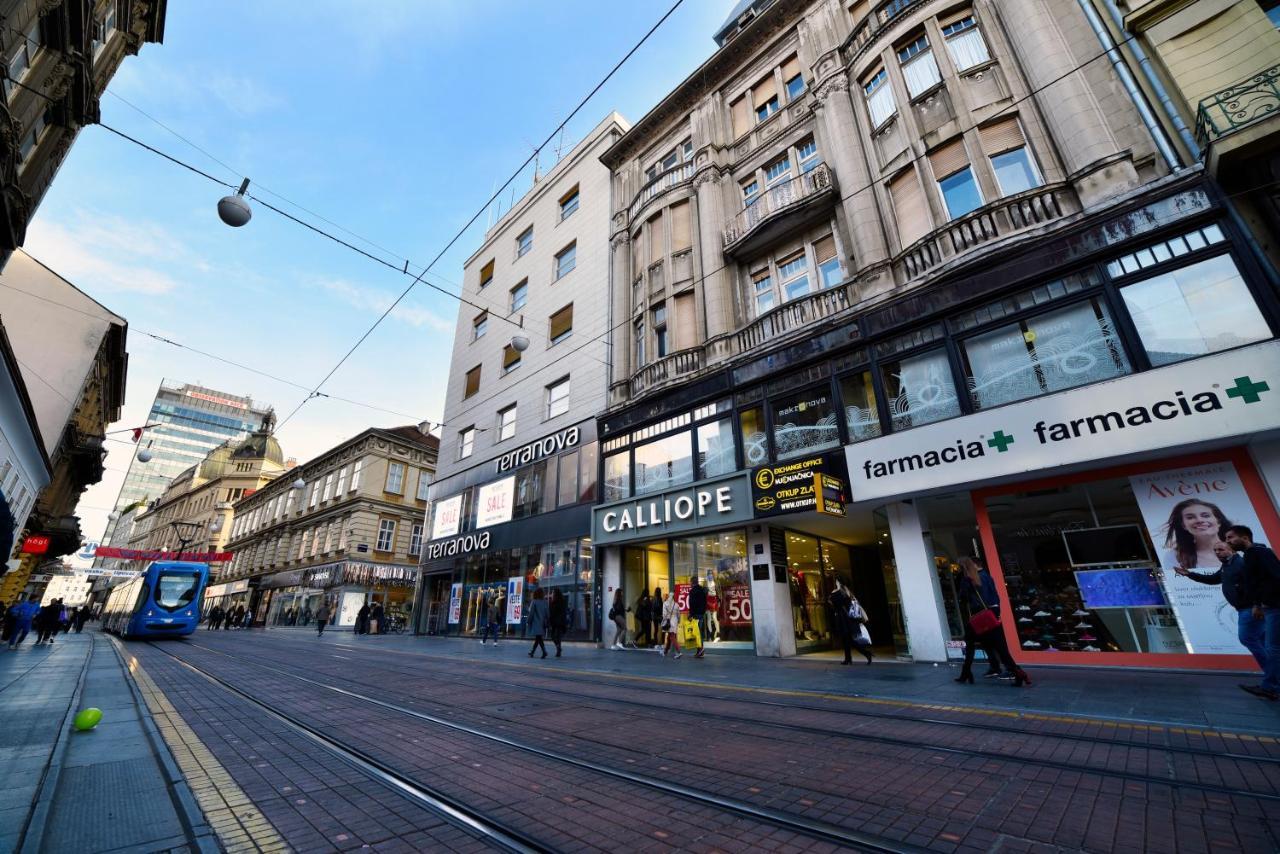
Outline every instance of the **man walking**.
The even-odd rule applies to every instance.
[[[1272,701],[1280,700],[1280,561],[1272,550],[1263,544],[1253,542],[1252,530],[1242,525],[1233,525],[1226,530],[1225,539],[1234,550],[1242,554],[1247,598],[1253,618],[1263,624],[1264,676],[1261,685],[1241,685],[1242,690]]]
[[[707,628],[706,621],[708,592],[706,587],[702,585],[700,577],[694,576],[689,596],[689,619],[696,624],[698,628],[697,648],[694,658],[704,658],[704,639]]]
[[[1225,542],[1214,543],[1213,550],[1221,562],[1220,568],[1213,573],[1203,574],[1190,571],[1180,566],[1172,568],[1177,574],[1200,584],[1221,585],[1224,598],[1238,613],[1238,637],[1240,642],[1253,656],[1261,669],[1266,672],[1267,658],[1264,645],[1264,621],[1255,618],[1246,588],[1245,570],[1243,557],[1235,552],[1231,545]]]
[[[9,640],[9,649],[16,649],[31,631],[33,620],[39,612],[40,608],[33,595],[25,601],[17,603],[11,607],[9,613],[13,621],[13,624]]]
[[[323,602],[315,615],[316,622],[318,630],[318,636],[322,636],[326,625],[330,616],[330,610],[327,602]]]

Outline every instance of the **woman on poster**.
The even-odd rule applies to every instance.
[[[1187,569],[1198,567],[1217,568],[1221,563],[1214,550],[1215,545],[1223,541],[1222,534],[1231,524],[1218,505],[1199,499],[1188,499],[1178,503],[1173,507],[1165,527],[1166,536],[1164,547],[1170,550],[1170,559],[1161,561],[1163,566],[1175,566]]]

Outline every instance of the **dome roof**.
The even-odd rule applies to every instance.
[[[228,441],[218,446],[208,453],[199,465],[198,476],[204,480],[213,480],[223,476],[228,469],[228,462],[232,453],[232,443]]]
[[[282,465],[284,462],[283,453],[277,440],[267,432],[261,430],[251,435],[235,447],[230,456],[232,460],[262,459]]]

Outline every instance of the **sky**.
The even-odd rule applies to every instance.
[[[672,5],[673,0],[602,3],[585,0],[379,0],[352,14],[350,4],[329,0],[193,3],[170,0],[163,45],[148,44],[123,63],[102,101],[103,122],[232,184],[249,176],[252,189],[279,206],[394,262],[425,266],[606,73]],[[232,230],[217,219],[216,201],[228,191],[97,126],[83,129],[29,228],[24,249],[129,322],[126,403],[117,429],[142,425],[161,380],[199,383],[273,405],[282,420],[307,396],[302,389],[149,337],[147,332],[310,388],[328,372],[410,280],[258,206],[249,225]],[[303,462],[367,428],[441,419],[457,301],[419,284],[323,389],[369,407],[314,398],[276,433],[286,455]],[[715,50],[713,35],[734,0],[687,0],[567,126],[565,152],[613,109],[635,122]],[[86,491],[78,509],[85,538],[98,540],[134,451],[125,434],[111,437],[104,481]],[[430,281],[456,294],[465,260],[482,241],[485,215],[435,265]],[[516,198],[530,186],[531,166],[516,181]]]

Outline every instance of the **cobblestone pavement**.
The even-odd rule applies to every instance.
[[[200,633],[188,642],[129,646],[129,652],[288,845],[303,850],[483,847],[488,844],[395,794],[244,699],[182,665],[187,663],[421,785],[432,788],[553,850],[832,850],[835,846],[785,823],[797,820],[893,847],[949,851],[1021,850],[1276,851],[1280,847],[1280,744],[1271,736],[1183,725],[1197,710],[1178,708],[1167,725],[1065,713],[1051,702],[1033,711],[1035,691],[990,684],[937,703],[908,698],[917,682],[951,683],[946,669],[906,665],[865,668],[764,667],[741,655],[666,663],[656,656],[570,647],[567,659],[530,662],[517,642],[480,651],[474,642],[413,638],[316,638],[300,632]],[[1074,671],[1066,679],[1114,691],[1113,674]],[[1188,676],[1184,694],[1231,687],[1229,682]],[[649,780],[676,785],[676,791],[660,791]]]

